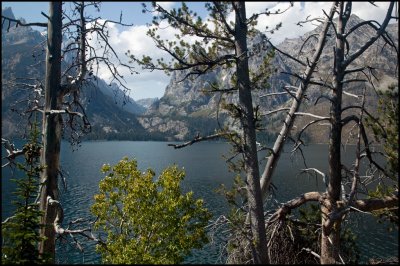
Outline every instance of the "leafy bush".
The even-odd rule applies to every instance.
[[[205,228],[211,215],[204,206],[201,199],[194,199],[192,191],[182,195],[180,184],[186,174],[175,166],[166,168],[158,178],[154,180],[155,173],[150,169],[143,173],[137,169],[137,162],[125,157],[114,166],[106,165],[102,166],[102,172],[108,175],[99,183],[100,192],[94,196],[95,202],[90,211],[98,217],[94,227],[103,230],[108,235],[105,245],[97,244],[97,250],[101,253],[103,262],[110,263],[169,264],[182,262],[185,256],[189,255],[193,248],[199,248],[208,241]]]

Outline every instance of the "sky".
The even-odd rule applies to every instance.
[[[101,3],[100,12],[91,13],[92,16],[100,16],[104,19],[114,20],[118,21],[122,10],[122,21],[127,24],[134,24],[130,27],[110,26],[111,35],[110,42],[114,49],[126,63],[128,59],[124,53],[129,50],[140,58],[144,55],[151,55],[154,59],[167,56],[156,48],[153,41],[145,34],[148,28],[146,24],[151,22],[152,14],[142,14],[142,2],[121,2],[107,1]],[[282,28],[273,34],[266,34],[274,44],[278,44],[286,38],[296,38],[315,28],[318,24],[305,24],[302,28],[296,25],[297,21],[304,20],[309,16],[322,16],[322,10],[328,13],[332,2],[294,2],[294,6],[281,15],[268,16],[260,16],[257,27],[261,32],[265,32],[265,26],[270,28],[282,21]],[[125,69],[120,69],[126,80],[126,86],[130,89],[129,96],[135,100],[146,98],[162,97],[170,78],[161,71],[145,71],[138,67],[139,75],[129,75],[129,71]],[[48,2],[1,2],[2,8],[11,7],[16,18],[23,18],[28,22],[47,22],[41,12],[48,13]],[[374,2],[378,7],[373,6],[367,2],[353,2],[352,12],[364,20],[374,19],[382,23],[389,2]],[[289,6],[289,2],[271,2],[253,1],[246,3],[247,18],[254,13],[260,12],[268,8],[272,11],[279,9],[283,10]],[[208,15],[204,7],[204,2],[187,2],[188,6],[204,18]],[[170,39],[174,37],[175,31],[170,27],[166,27],[160,34],[164,38]],[[165,8],[175,8],[180,7],[180,2],[158,2]],[[105,80],[109,80],[110,75],[106,69],[100,67],[99,76]]]

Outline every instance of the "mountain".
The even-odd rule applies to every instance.
[[[205,135],[214,133],[220,124],[233,123],[226,111],[218,107],[221,100],[221,94],[217,92],[204,92],[210,88],[210,84],[217,83],[226,87],[230,87],[231,70],[219,67],[212,72],[206,74],[195,78],[183,80],[189,71],[177,71],[172,73],[170,82],[160,100],[150,106],[144,115],[139,116],[139,122],[150,132],[160,132],[168,135],[171,140],[175,139],[178,140],[190,139],[198,134]],[[264,107],[287,103],[287,96],[282,96],[274,98],[260,98],[266,92],[254,90],[253,93],[253,99],[256,104],[260,104],[263,108],[259,111],[266,111]],[[284,83],[288,81],[288,77],[280,75],[271,77],[271,82],[275,85],[271,86],[271,91],[277,91]],[[249,46],[252,49],[267,39],[264,34],[258,34],[249,41]],[[262,64],[263,57],[253,57],[249,59],[250,68],[253,72]],[[283,63],[280,57],[273,58],[273,65],[289,71]],[[237,103],[237,97],[232,94],[224,95],[225,102],[230,103]]]
[[[170,82],[160,100],[152,104],[144,114],[139,117],[139,121],[145,129],[151,132],[160,132],[168,135],[170,139],[184,140],[192,138],[198,134],[206,135],[212,133],[218,128],[217,115],[221,126],[232,122],[219,106],[221,99],[220,93],[204,93],[205,89],[212,83],[224,84],[228,87],[231,74],[226,69],[218,68],[211,73],[192,79],[181,81],[188,72],[182,71],[173,72]],[[300,73],[304,70],[302,66],[290,59],[285,58],[277,53],[271,62],[273,73],[270,78],[270,86],[264,91],[253,91],[253,101],[255,106],[259,105],[261,113],[283,107],[288,107],[288,96],[270,97],[259,97],[264,94],[282,91],[282,85],[288,85],[293,79],[287,73]],[[370,65],[374,68],[374,74],[379,81],[373,80],[377,89],[383,89],[393,82],[397,82],[398,61],[393,51],[387,48],[383,49],[383,41],[379,40],[360,56],[354,63],[353,67],[358,67]],[[304,58],[312,53],[316,44],[316,39],[310,36],[320,32],[321,26],[298,38],[286,39],[276,47],[296,57],[304,41],[309,37],[310,41],[304,46],[299,58]],[[333,63],[333,49],[334,43],[332,27],[326,46],[321,56],[318,69],[314,77],[329,81],[329,72]],[[329,94],[317,86],[310,86],[307,92],[308,101],[303,102],[301,111],[310,111],[319,114],[326,114],[329,110],[329,103],[323,99],[318,102],[322,104],[314,105],[314,103],[321,93]],[[354,52],[361,44],[366,42],[374,35],[375,31],[369,27],[362,26],[349,36],[350,52]],[[265,119],[268,133],[265,137],[267,141],[280,130],[281,124],[285,114],[282,112]],[[314,142],[326,142],[328,135],[327,127],[325,130],[310,130],[307,137]],[[248,41],[249,50],[266,41],[266,36],[260,33]],[[387,29],[394,42],[398,44],[398,24],[390,24]],[[261,66],[262,56],[249,58],[249,66],[251,70],[255,70]],[[363,21],[355,15],[351,15],[347,28],[348,29]],[[310,120],[299,116],[296,123],[298,130]],[[225,97],[226,102],[237,102],[237,96],[232,94]],[[368,98],[370,102],[376,101],[376,95],[371,89]],[[350,91],[360,92],[362,85],[349,87]],[[345,97],[344,104],[349,103],[352,99]]]
[[[39,58],[43,58],[43,52],[39,46],[44,40],[42,36],[38,31],[34,31],[29,27],[21,27],[15,28],[15,23],[11,23],[10,28],[6,21],[2,26],[2,112],[2,136],[12,135],[16,131],[21,128],[20,123],[21,119],[18,114],[12,111],[13,103],[24,100],[27,94],[24,90],[14,90],[13,81],[22,76],[28,76],[34,79],[44,76],[44,66],[40,64]],[[2,15],[12,18],[15,18],[10,7],[2,10]]]
[[[103,79],[97,78],[95,82],[96,87],[105,95],[112,97],[116,105],[121,107],[122,109],[135,115],[142,114],[146,111],[146,108],[144,107],[140,104],[127,95],[120,89],[116,83],[107,84]]]
[[[237,97],[235,93],[221,95],[217,92],[206,92],[214,83],[230,88],[231,70],[218,68],[211,73],[195,78],[183,80],[188,72],[182,71],[174,72],[163,96],[159,99],[143,99],[136,102],[123,94],[116,84],[108,84],[99,78],[85,85],[80,96],[84,107],[92,126],[92,132],[86,136],[91,139],[149,139],[188,140],[199,134],[204,135],[212,134],[217,129],[226,125],[233,126],[234,120],[221,108],[221,103],[237,103]],[[2,29],[2,136],[20,135],[25,127],[26,119],[30,113],[20,115],[12,110],[26,110],[28,94],[33,91],[13,86],[13,81],[17,78],[29,77],[40,80],[44,77],[45,34],[28,27],[9,27],[5,22]],[[268,93],[281,92],[283,86],[293,82],[293,78],[284,73],[297,73],[302,70],[301,66],[292,60],[276,54],[271,61],[271,69],[270,86],[264,90],[253,90],[253,103],[258,106],[261,114],[272,110],[289,106],[288,95],[281,95],[274,97],[260,97]],[[368,49],[355,63],[354,67],[370,65],[374,68],[374,76],[380,80],[373,80],[377,89],[383,89],[398,79],[397,68],[398,59],[392,51],[384,47],[381,40]],[[298,38],[285,39],[278,48],[301,58],[312,53],[316,42],[311,36],[319,32],[321,26]],[[321,97],[317,105],[313,105],[322,92],[327,95],[329,92],[317,86],[310,86],[307,92],[307,100],[301,105],[301,111],[308,111],[322,115],[329,112],[329,103]],[[333,35],[331,31],[326,47],[321,56],[318,71],[315,76],[329,81],[330,76],[329,72],[333,62]],[[285,113],[281,112],[268,117],[262,117],[266,129],[262,137],[267,141],[279,132]],[[363,26],[356,30],[349,38],[350,52],[360,47],[360,43],[365,43],[375,32],[370,28]],[[315,142],[325,142],[328,135],[327,129],[308,130],[308,139]],[[250,52],[266,42],[266,36],[259,32],[248,41]],[[260,66],[264,57],[257,56],[249,59],[250,70],[256,71]],[[390,24],[387,29],[394,42],[398,44],[398,24]],[[310,119],[299,116],[296,120],[297,130],[301,129]],[[363,21],[353,14],[347,26],[350,27]],[[376,95],[369,89],[368,99],[369,103],[376,101]],[[4,8],[1,13],[14,18],[11,8]],[[362,86],[353,86],[349,89],[354,92],[360,92]],[[299,53],[304,40],[309,37],[309,41]],[[344,104],[349,104],[352,99],[344,96]],[[33,81],[17,79],[19,82],[32,83]],[[15,106],[16,101],[21,104]]]
[[[23,83],[35,84],[35,79],[42,80],[45,73],[45,50],[43,46],[45,42],[45,35],[29,27],[8,27],[8,23],[4,23],[2,29],[2,137],[16,137],[24,133],[28,117],[31,113],[24,112],[29,104],[28,100],[32,101],[34,92],[20,84]],[[114,82],[110,85],[100,78],[95,78],[85,84],[80,93],[81,102],[92,126],[92,132],[87,135],[87,139],[163,139],[162,136],[149,134],[137,120],[137,115],[143,113],[146,109],[124,94]],[[1,10],[4,16],[15,18],[11,8],[6,8]]]
[[[373,81],[375,89],[368,85],[366,92],[366,105],[371,113],[374,114],[377,100],[376,90],[385,90],[391,84],[398,84],[398,59],[393,49],[389,49],[389,47],[384,45],[384,41],[381,38],[371,46],[358,58],[350,65],[349,69],[368,66],[372,67],[372,75],[370,71],[365,71],[365,75],[358,73],[357,75],[347,76],[347,79],[351,78],[366,79],[370,78]],[[323,89],[319,86],[310,86],[307,91],[308,101],[304,101],[300,111],[305,112],[311,112],[315,114],[325,116],[329,113],[330,105],[328,100],[320,98],[319,105],[314,104],[318,97],[322,94],[326,96],[330,93],[327,89]],[[334,62],[333,58],[334,34],[332,26],[328,32],[329,36],[324,50],[321,55],[317,73],[314,74],[315,78],[319,78],[322,82],[331,81],[331,73]],[[310,38],[310,42],[304,46],[300,58],[305,58],[305,55],[312,53],[316,44],[316,38],[310,37],[320,32],[322,25],[307,33],[300,38],[288,39],[279,45],[279,48],[294,55],[299,53],[303,40]],[[348,36],[349,49],[348,53],[352,54],[375,35],[375,30],[367,26],[361,26]],[[312,142],[324,143],[328,140],[329,134],[329,127],[315,127],[307,131],[307,136]],[[349,83],[345,85],[346,91],[356,94],[361,95],[364,87],[364,83]],[[398,24],[389,24],[386,30],[391,38],[398,47]],[[294,133],[298,132],[303,126],[313,119],[309,117],[299,116],[296,120]],[[365,22],[360,18],[352,13],[345,30],[348,30],[356,25]],[[294,72],[299,73],[300,69],[298,64],[294,64],[292,60],[285,60],[285,64]],[[354,98],[344,95],[342,106],[354,105]],[[344,128],[343,136],[347,137],[351,127],[349,126]],[[343,116],[349,114],[347,111]]]
[[[146,98],[137,100],[136,103],[144,108],[144,110],[146,110],[153,104],[158,101],[159,101],[159,98],[157,97],[155,98]]]

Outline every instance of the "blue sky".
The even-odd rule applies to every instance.
[[[123,14],[123,21],[129,24],[135,24],[139,25],[151,22],[152,15],[142,13],[142,2],[132,2],[127,1],[123,2],[113,1],[103,1],[101,4],[100,13],[96,12],[92,13],[111,20],[119,20],[121,10]],[[42,11],[47,14],[49,7],[49,2],[13,2],[1,1],[2,8],[7,7],[12,7],[14,14],[17,18],[23,17],[28,22],[45,22],[45,17],[41,13]],[[200,11],[204,6],[204,2],[189,2],[187,6]],[[180,3],[178,2],[165,2],[167,6],[174,6]],[[146,3],[150,6],[150,1]]]
[[[133,27],[121,27],[111,25],[110,29],[111,37],[111,43],[115,50],[119,52],[119,57],[127,59],[124,54],[128,50],[133,51],[139,58],[142,55],[150,55],[154,58],[169,57],[156,48],[153,41],[146,34],[147,28],[146,23],[150,23],[152,18],[151,14],[142,14],[142,2],[124,2],[108,1],[101,3],[101,11],[90,14],[95,17],[99,16],[105,19],[114,20],[118,21],[122,10],[123,16],[123,22],[129,24],[133,24]],[[316,25],[308,24],[303,27],[296,26],[296,23],[301,20],[305,20],[307,16],[322,16],[322,10],[328,12],[332,3],[330,2],[294,2],[294,6],[283,15],[264,17],[260,16],[257,27],[260,31],[265,32],[265,26],[273,27],[280,22],[284,24],[279,31],[272,35],[266,35],[276,44],[280,43],[286,38],[294,38],[300,36],[316,27]],[[162,97],[170,78],[160,71],[144,71],[139,68],[137,69],[142,74],[130,76],[122,70],[122,74],[126,77],[126,86],[131,89],[130,96],[136,100],[144,98],[157,97]],[[7,7],[11,7],[17,19],[22,17],[28,22],[45,22],[45,19],[41,12],[48,13],[48,2],[2,2],[2,8]],[[353,13],[365,20],[370,19],[375,19],[379,22],[382,22],[388,2],[375,2],[379,7],[375,7],[366,2],[353,2]],[[272,11],[278,9],[284,9],[288,6],[288,2],[269,2],[254,1],[246,3],[247,16],[260,12],[268,8]],[[205,16],[204,2],[187,2],[188,6],[199,14]],[[167,27],[159,34],[164,38],[169,39],[174,38],[175,33],[171,27]],[[180,7],[180,2],[159,2],[165,8]],[[99,76],[107,81],[110,76],[108,72],[100,67]]]

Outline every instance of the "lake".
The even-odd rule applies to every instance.
[[[222,155],[229,157],[230,146],[226,143],[216,142],[204,142],[195,144],[182,149],[177,149],[167,146],[167,142],[100,141],[92,142],[82,142],[82,147],[74,151],[66,141],[62,143],[61,161],[63,170],[68,173],[67,180],[67,190],[61,189],[61,200],[65,211],[64,226],[70,221],[80,217],[88,217],[90,207],[93,202],[93,195],[98,192],[98,183],[103,177],[100,171],[101,166],[106,163],[115,164],[123,157],[135,158],[138,162],[138,167],[143,171],[150,167],[155,171],[157,176],[163,169],[172,164],[176,164],[186,170],[186,177],[183,182],[183,191],[193,190],[195,196],[203,198],[206,205],[214,215],[214,221],[220,214],[226,214],[229,208],[224,198],[214,191],[223,183],[229,189],[235,174],[228,171],[228,167]],[[273,183],[277,188],[275,195],[276,201],[283,202],[308,191],[324,190],[322,179],[304,175],[299,175],[298,169],[304,168],[303,159],[300,154],[290,155],[291,147],[287,146],[279,162],[278,167],[273,178]],[[385,225],[378,224],[371,215],[356,215],[351,224],[357,236],[363,263],[369,257],[379,257],[398,256],[398,231],[388,232]],[[96,264],[101,262],[99,254],[95,253],[93,243],[89,242],[85,243],[83,254],[61,239],[57,248],[57,263],[64,264]],[[218,240],[199,250],[195,250],[192,255],[185,259],[185,263],[208,264],[219,264],[225,262],[220,256],[220,244]],[[303,149],[308,167],[314,167],[323,171],[327,171],[327,145],[316,145],[310,145]],[[10,204],[15,186],[10,180],[11,172],[9,168],[2,169],[2,221],[12,213],[13,208]],[[343,153],[344,161],[349,162],[349,153]],[[351,146],[346,146],[350,151],[355,149]]]

